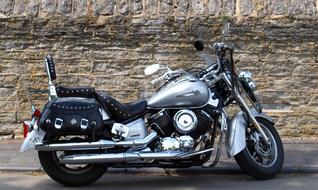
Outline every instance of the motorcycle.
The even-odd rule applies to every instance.
[[[281,170],[284,159],[284,152],[282,143],[279,135],[274,127],[274,122],[269,116],[262,112],[262,107],[254,92],[256,87],[250,72],[245,71],[238,73],[236,63],[233,59],[234,48],[222,42],[212,44],[216,57],[216,61],[208,60],[208,65],[204,69],[185,71],[181,69],[175,70],[155,64],[145,68],[145,75],[153,75],[161,70],[165,73],[150,82],[160,86],[155,94],[146,100],[140,100],[132,103],[122,104],[106,93],[96,92],[94,88],[68,88],[60,86],[55,86],[56,73],[53,58],[49,56],[44,59],[48,76],[49,100],[41,112],[32,105],[32,121],[24,124],[27,136],[21,147],[21,152],[33,149],[37,150],[40,163],[44,170],[51,178],[60,183],[69,186],[78,186],[92,183],[101,177],[109,167],[118,168],[143,167],[180,168],[199,166],[207,168],[214,167],[219,161],[222,148],[224,143],[228,157],[234,157],[237,163],[248,175],[258,179],[268,179],[274,177]],[[203,52],[204,44],[197,40],[194,45],[198,52]],[[238,107],[240,111],[233,111],[232,106]]]

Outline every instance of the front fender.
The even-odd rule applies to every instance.
[[[246,116],[243,112],[238,112],[232,119],[229,126],[228,127],[226,135],[226,139],[225,143],[228,156],[230,157],[234,156],[240,152],[246,147],[245,132],[247,127]]]
[[[229,157],[233,157],[234,156],[243,150],[246,146],[246,137],[245,139],[246,130],[248,126],[247,117],[245,113],[241,111],[242,112],[239,112],[233,117],[227,130],[226,137],[225,146],[226,144],[227,153]],[[270,122],[274,124],[273,119],[269,116],[264,113],[258,113],[255,109],[251,109],[252,114],[253,114],[256,119],[259,118],[265,119]]]

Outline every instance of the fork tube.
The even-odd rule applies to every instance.
[[[269,140],[264,131],[259,124],[251,112],[248,106],[245,101],[240,94],[237,89],[238,88],[232,88],[231,82],[227,76],[223,73],[222,77],[229,87],[231,87],[233,91],[234,90],[236,98],[236,99],[243,107],[254,125],[259,133],[260,133],[267,144],[269,144]]]
[[[258,131],[262,136],[267,144],[268,142],[269,144],[269,140],[264,131],[259,124],[251,112],[248,106],[240,94],[240,93],[237,92],[237,90],[235,90],[235,93],[237,101],[242,105],[252,122]]]

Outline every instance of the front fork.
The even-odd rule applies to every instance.
[[[238,89],[235,86],[234,90],[236,99],[243,109],[243,110],[247,115],[248,117],[252,122],[256,129],[261,135],[263,138],[264,142],[268,144],[270,143],[269,140],[264,131],[257,121],[253,114],[252,113],[249,107],[241,95]],[[223,77],[224,81],[228,84],[227,85],[231,87],[232,85],[230,81],[226,75],[224,73]]]

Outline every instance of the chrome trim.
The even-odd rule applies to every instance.
[[[273,124],[275,124],[273,120],[273,118],[266,114],[262,112],[263,113],[259,113],[255,108],[252,108],[250,109],[252,114],[253,114],[255,118],[262,118],[272,123]]]
[[[122,141],[116,142],[108,140],[100,140],[96,142],[91,142],[71,143],[61,143],[51,144],[37,143],[35,146],[35,150],[42,151],[58,151],[71,150],[92,149],[101,149],[114,148],[115,146],[134,147],[138,147],[147,145],[157,137],[157,133],[153,130],[148,136],[143,139],[138,139],[126,141]]]
[[[250,110],[250,109],[243,98],[240,94],[236,88],[234,89],[236,98],[239,103],[244,107],[245,111],[248,115],[258,132],[262,135],[263,138],[266,143],[269,143],[269,140],[265,133],[259,124]],[[228,77],[223,73],[222,76],[224,80],[230,88],[232,86],[230,81]]]
[[[229,126],[228,127],[225,143],[227,151],[228,156],[230,157],[234,156],[243,150],[246,146],[245,131],[246,133],[247,124],[245,116],[245,115],[242,111],[240,112],[239,112],[233,117]]]
[[[257,130],[262,136],[265,142],[268,143],[269,143],[269,139],[266,135],[264,131],[259,124],[254,116],[250,110],[250,109],[240,94],[235,90],[237,92],[235,93],[238,101],[242,104],[245,109],[246,112],[254,125]]]
[[[65,164],[88,164],[105,163],[136,162],[134,161],[146,160],[159,159],[157,160],[164,159],[182,159],[186,158],[200,154],[202,154],[213,150],[213,148],[212,148],[201,151],[188,153],[181,152],[179,151],[175,151],[167,152],[169,151],[159,152],[142,152],[122,153],[100,154],[81,154],[64,156],[60,157],[60,163]]]
[[[212,151],[215,149],[213,148],[209,148],[211,149],[208,149],[196,152],[188,154],[182,155],[181,158],[186,158],[197,155]]]
[[[103,154],[90,154],[82,155],[84,154],[77,155],[73,155],[65,156],[60,158],[60,163],[65,164],[86,164],[107,163],[113,163],[128,162],[132,162],[141,160],[162,159],[169,159],[178,158],[177,156],[181,153],[179,152],[160,152],[156,153],[152,152],[144,153],[146,152],[140,152],[138,153],[125,153]]]

